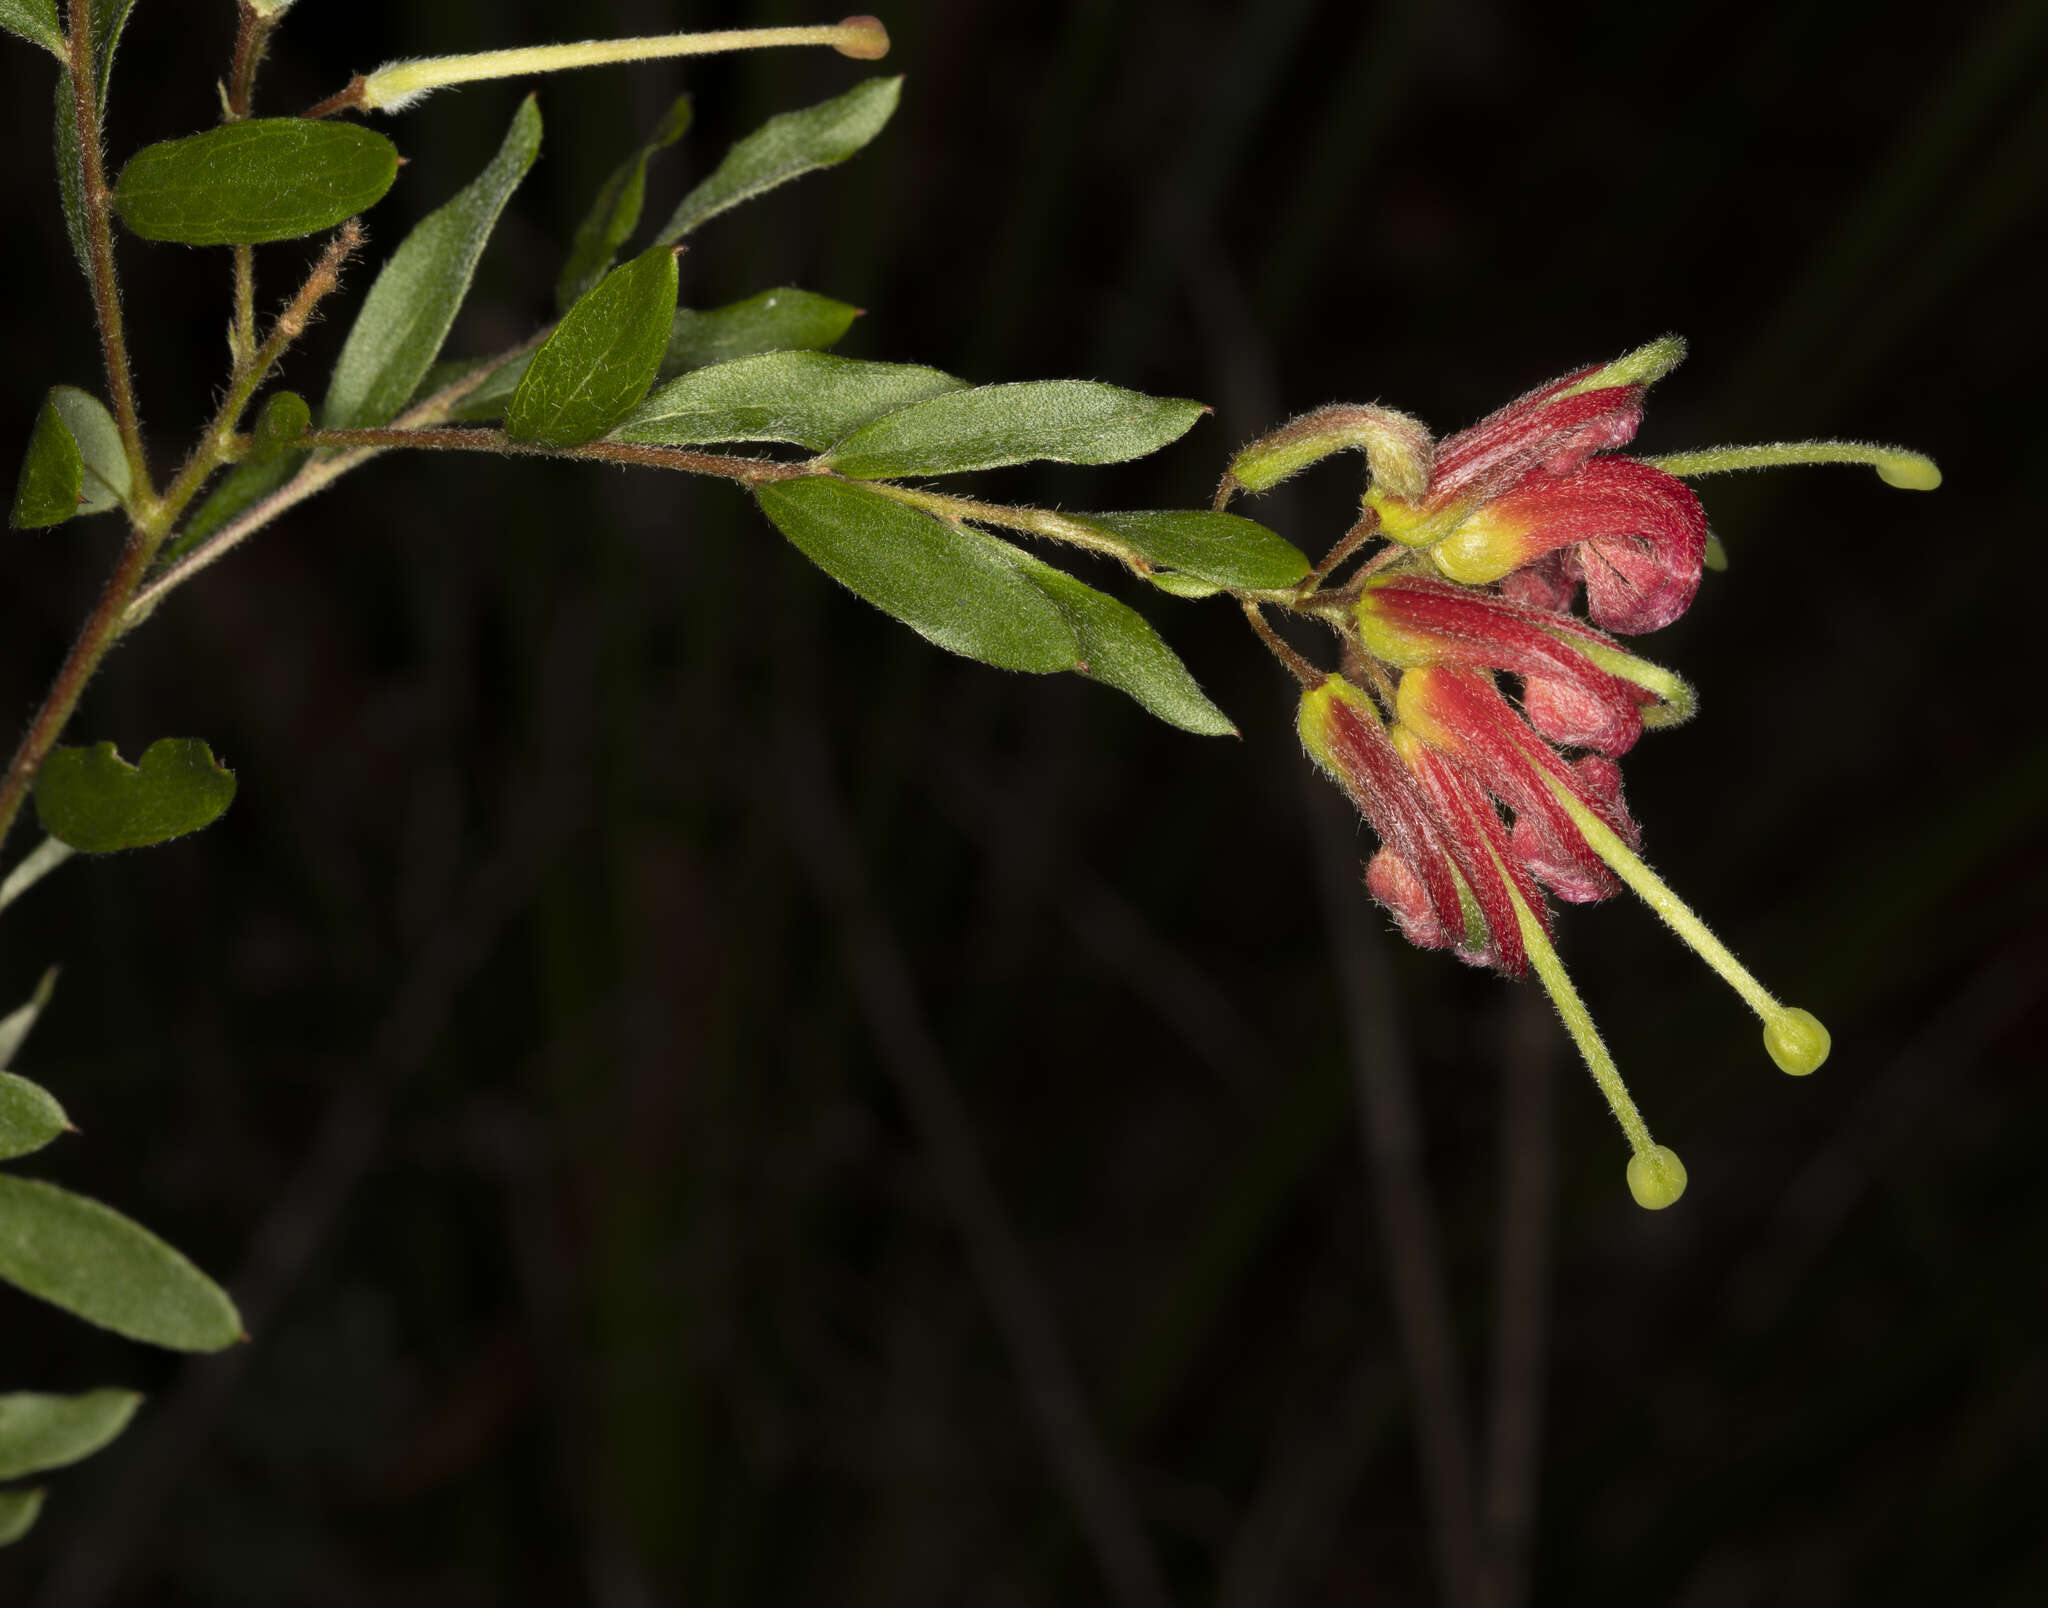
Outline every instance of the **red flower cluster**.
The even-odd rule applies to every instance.
[[[1590,903],[1631,886],[1758,1011],[1770,1055],[1788,1073],[1811,1073],[1828,1055],[1828,1035],[1816,1018],[1775,1001],[1637,856],[1642,834],[1625,805],[1618,762],[1646,729],[1688,718],[1694,697],[1679,677],[1630,653],[1612,634],[1652,631],[1680,617],[1698,591],[1709,540],[1702,506],[1678,475],[1790,462],[1866,461],[1891,483],[1930,489],[1940,478],[1928,460],[1896,450],[1839,443],[1720,449],[1652,462],[1621,454],[1640,424],[1646,388],[1683,357],[1683,343],[1669,337],[1612,363],[1582,370],[1535,390],[1434,447],[1416,420],[1375,407],[1322,408],[1240,453],[1224,488],[1261,490],[1334,450],[1363,447],[1373,471],[1360,523],[1303,592],[1347,642],[1345,675],[1295,668],[1305,684],[1298,726],[1307,750],[1355,802],[1382,840],[1365,880],[1409,940],[1515,976],[1539,973],[1635,1148],[1629,1183],[1643,1205],[1668,1205],[1684,1187],[1684,1172],[1673,1153],[1654,1144],[1554,951],[1548,897]],[[1375,535],[1389,542],[1349,584],[1324,593],[1321,579]],[[1502,673],[1519,680],[1519,709],[1497,684]],[[1572,615],[1582,587],[1590,624]]]

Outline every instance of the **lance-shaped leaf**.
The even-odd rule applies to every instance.
[[[939,646],[998,667],[1044,673],[1075,669],[1082,659],[1075,632],[1058,606],[1011,563],[1006,545],[975,530],[906,507],[864,487],[824,476],[765,483],[756,492],[763,511],[784,535],[826,573]]]
[[[610,269],[618,251],[638,226],[644,203],[647,167],[655,153],[677,142],[689,127],[693,116],[690,98],[678,97],[649,138],[609,176],[579,228],[557,281],[557,308],[566,311]]]
[[[323,408],[324,424],[331,429],[376,427],[395,417],[432,366],[472,282],[476,266],[509,197],[531,167],[541,145],[542,121],[531,95],[519,107],[496,155],[475,181],[413,228],[381,271],[364,302],[336,364]]]
[[[1215,586],[1274,591],[1296,585],[1309,573],[1310,563],[1300,551],[1271,530],[1245,517],[1203,510],[1164,510],[1123,513],[1098,513],[1067,516],[1095,527],[1152,565],[1177,572]]]
[[[957,392],[893,412],[857,430],[833,447],[820,463],[853,479],[899,478],[965,472],[1041,459],[1078,464],[1104,464],[1143,456],[1181,437],[1207,409],[1195,401],[1153,398],[1106,384],[1083,381],[1045,381],[992,385]]]
[[[778,115],[734,145],[716,170],[685,196],[658,238],[663,242],[675,241],[712,217],[806,173],[844,162],[875,137],[893,114],[900,96],[901,77],[870,79],[834,99],[800,111]]]
[[[227,1294],[176,1250],[125,1216],[98,1202],[45,1183],[0,1172],[0,1278],[93,1324],[140,1341],[182,1351],[217,1351],[241,1338],[241,1320]]]
[[[673,323],[677,290],[677,268],[673,249],[658,245],[613,272],[576,304],[534,355],[508,405],[505,428],[514,438],[558,446],[580,445],[605,434],[631,413],[653,384]]]
[[[49,50],[62,59],[66,56],[65,39],[57,18],[54,0],[0,0],[0,27]]]
[[[75,260],[88,279],[92,278],[83,204],[82,148],[78,136],[72,75],[67,67],[59,73],[54,95],[53,128],[53,150],[67,235]]]
[[[20,1049],[53,995],[60,969],[54,965],[45,970],[29,1000],[0,1020],[0,1068],[10,1067],[18,1056]]]
[[[0,1396],[0,1479],[11,1479],[76,1463],[109,1445],[127,1426],[143,1399],[139,1393],[118,1389],[101,1389],[74,1395],[17,1392]]]
[[[250,461],[237,466],[216,485],[164,552],[164,558],[175,560],[291,480],[306,459],[307,453],[287,451],[281,456],[260,462]]]
[[[0,1546],[10,1545],[20,1540],[34,1526],[46,1495],[42,1487],[26,1490],[12,1490],[0,1491]]]
[[[136,766],[123,761],[110,741],[87,747],[58,747],[47,757],[37,778],[35,794],[38,817],[44,830],[84,853],[104,853],[152,845],[197,831],[214,821],[231,803],[237,787],[233,773],[218,765],[205,743],[196,739],[163,738],[150,745]]]
[[[660,372],[664,379],[687,370],[770,351],[825,349],[837,344],[861,312],[847,303],[793,287],[778,287],[719,308],[702,310],[679,309]]]
[[[17,529],[49,528],[67,521],[79,513],[84,473],[82,454],[53,398],[45,398],[25,452],[9,517],[10,526]]]
[[[42,1149],[72,1127],[68,1118],[57,1100],[39,1085],[14,1073],[0,1072],[0,1160],[11,1159]]]
[[[1086,665],[1081,673],[1123,691],[1160,720],[1200,735],[1237,735],[1233,722],[1205,696],[1181,660],[1143,617],[1130,607],[1023,551],[1008,547],[1010,562],[1057,606],[1073,630]]]
[[[694,370],[656,389],[612,435],[623,441],[676,445],[736,441],[784,441],[820,450],[870,420],[898,408],[964,387],[964,382],[932,368],[856,361],[808,351],[773,352]]]
[[[72,386],[58,386],[51,389],[39,414],[23,464],[9,521],[17,528],[40,528],[58,524],[77,514],[96,514],[119,506],[132,485],[131,472],[115,421],[98,399]]]
[[[382,135],[356,124],[284,118],[247,120],[143,148],[123,168],[114,188],[114,209],[131,232],[151,240],[194,245],[254,244],[301,237],[329,227],[366,210],[388,191],[398,171],[398,149]]]
[[[92,0],[94,27],[94,53],[97,73],[99,105],[104,109],[116,48],[137,0]]]

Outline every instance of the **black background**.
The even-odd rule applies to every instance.
[[[1647,1216],[1622,1189],[1625,1149],[1538,995],[1400,946],[1357,888],[1350,829],[1303,775],[1287,683],[1222,602],[1186,604],[1086,571],[1148,612],[1245,732],[1241,742],[1179,735],[1099,686],[1002,674],[934,651],[810,570],[729,486],[574,466],[419,459],[374,464],[176,596],[90,691],[73,740],[205,736],[240,775],[225,821],[174,847],[68,867],[6,915],[0,981],[10,1002],[54,959],[66,972],[19,1069],[56,1089],[84,1131],[26,1166],[133,1211],[233,1286],[256,1339],[192,1362],[124,1344],[0,1291],[7,1388],[139,1387],[153,1398],[124,1440],[51,1484],[41,1527],[0,1562],[7,1601],[102,1603],[1145,1603],[1116,1538],[1148,1548],[1172,1602],[1440,1601],[1417,1443],[1485,1445],[1541,1405],[1537,1463],[1500,1462],[1494,1503],[1533,1503],[1533,1601],[1799,1604],[2048,1601],[2042,1529],[2041,819],[2048,769],[2036,684],[2048,6],[1996,5],[1052,3],[904,0],[888,13],[904,109],[866,154],[705,228],[683,265],[694,306],[793,282],[870,309],[840,350],[994,380],[1081,375],[1212,402],[1217,414],[1158,459],[1118,469],[991,474],[988,493],[1083,508],[1199,505],[1238,441],[1324,400],[1385,400],[1449,431],[1532,384],[1677,329],[1694,356],[1653,394],[1644,449],[1818,434],[1906,442],[1939,458],[1948,483],[1924,497],[1842,468],[1702,485],[1733,564],[1647,651],[1695,680],[1704,712],[1627,762],[1649,854],[1768,982],[1835,1030],[1826,1072],[1794,1083],[1769,1067],[1748,1014],[1641,909],[1621,900],[1564,919],[1565,952],[1654,1126],[1692,1169],[1682,1205]],[[544,155],[501,226],[450,352],[493,350],[544,322],[561,247],[602,175],[680,88],[697,95],[697,129],[655,170],[654,219],[744,130],[872,71],[819,51],[549,80]],[[388,57],[602,34],[828,18],[778,5],[302,1],[280,36],[259,110],[294,111]],[[0,440],[24,441],[45,386],[99,383],[85,295],[64,244],[46,152],[50,62],[3,41],[6,328]],[[168,466],[225,371],[226,255],[124,241],[120,255],[151,444]],[[141,0],[115,76],[111,155],[210,123],[233,23],[227,0]],[[8,537],[0,707],[30,710],[116,548],[113,520]],[[484,85],[384,122],[412,161],[369,221],[374,259],[488,158],[524,86]],[[1358,1104],[1388,1078],[1412,1083],[1442,1256],[1382,1211]],[[1464,1397],[1461,1422],[1411,1385],[1388,1275],[1390,1240],[1448,1291],[1449,1333],[1423,1350]],[[1262,510],[1306,549],[1341,530],[1359,471],[1345,463]],[[339,305],[287,371],[316,400],[350,313]],[[1545,1396],[1494,1388],[1501,1352],[1537,1363]],[[266,305],[310,248],[262,252]]]

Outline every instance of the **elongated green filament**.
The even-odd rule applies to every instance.
[[[1667,669],[1618,649],[1565,636],[1560,633],[1559,637],[1596,665],[1614,675],[1644,688],[1660,700],[1659,705],[1642,710],[1643,725],[1654,728],[1680,724],[1692,718],[1697,709],[1697,695],[1689,683]]]
[[[1546,773],[1543,778],[1590,847],[1675,933],[1719,974],[1763,1021],[1766,1048],[1779,1068],[1795,1076],[1810,1073],[1825,1061],[1831,1044],[1825,1028],[1808,1012],[1781,1004],[1744,968],[1692,910],[1620,838],[1560,782]]]
[[[1941,471],[1931,458],[1899,447],[1837,440],[1716,447],[1642,460],[1674,476],[1689,477],[1789,465],[1869,464],[1887,484],[1902,489],[1933,490],[1942,483]]]
[[[400,110],[431,91],[460,84],[616,63],[779,46],[825,45],[860,59],[877,59],[888,51],[888,38],[880,23],[871,17],[856,17],[832,26],[798,26],[639,37],[508,49],[389,63],[369,74],[363,82],[360,103],[365,109]]]
[[[1627,1177],[1632,1196],[1647,1209],[1656,1210],[1675,1202],[1685,1187],[1686,1173],[1675,1153],[1655,1143],[1590,1015],[1547,935],[1491,848],[1487,849],[1513,904],[1523,945],[1556,1010],[1626,1136],[1632,1151]]]

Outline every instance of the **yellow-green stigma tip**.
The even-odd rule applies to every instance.
[[[1767,1022],[1763,1034],[1765,1046],[1773,1062],[1785,1073],[1795,1076],[1805,1076],[1817,1070],[1827,1059],[1831,1046],[1831,1036],[1823,1024],[1812,1014],[1802,1009],[1787,1007]]]
[[[1677,1154],[1667,1147],[1658,1145],[1639,1152],[1632,1157],[1627,1168],[1628,1187],[1637,1204],[1647,1210],[1661,1210],[1673,1204],[1683,1195],[1687,1182],[1686,1169]]]
[[[1942,474],[1933,460],[1921,454],[1901,452],[1891,455],[1874,465],[1877,475],[1888,485],[1901,489],[1928,491],[1936,489],[1942,484]]]

